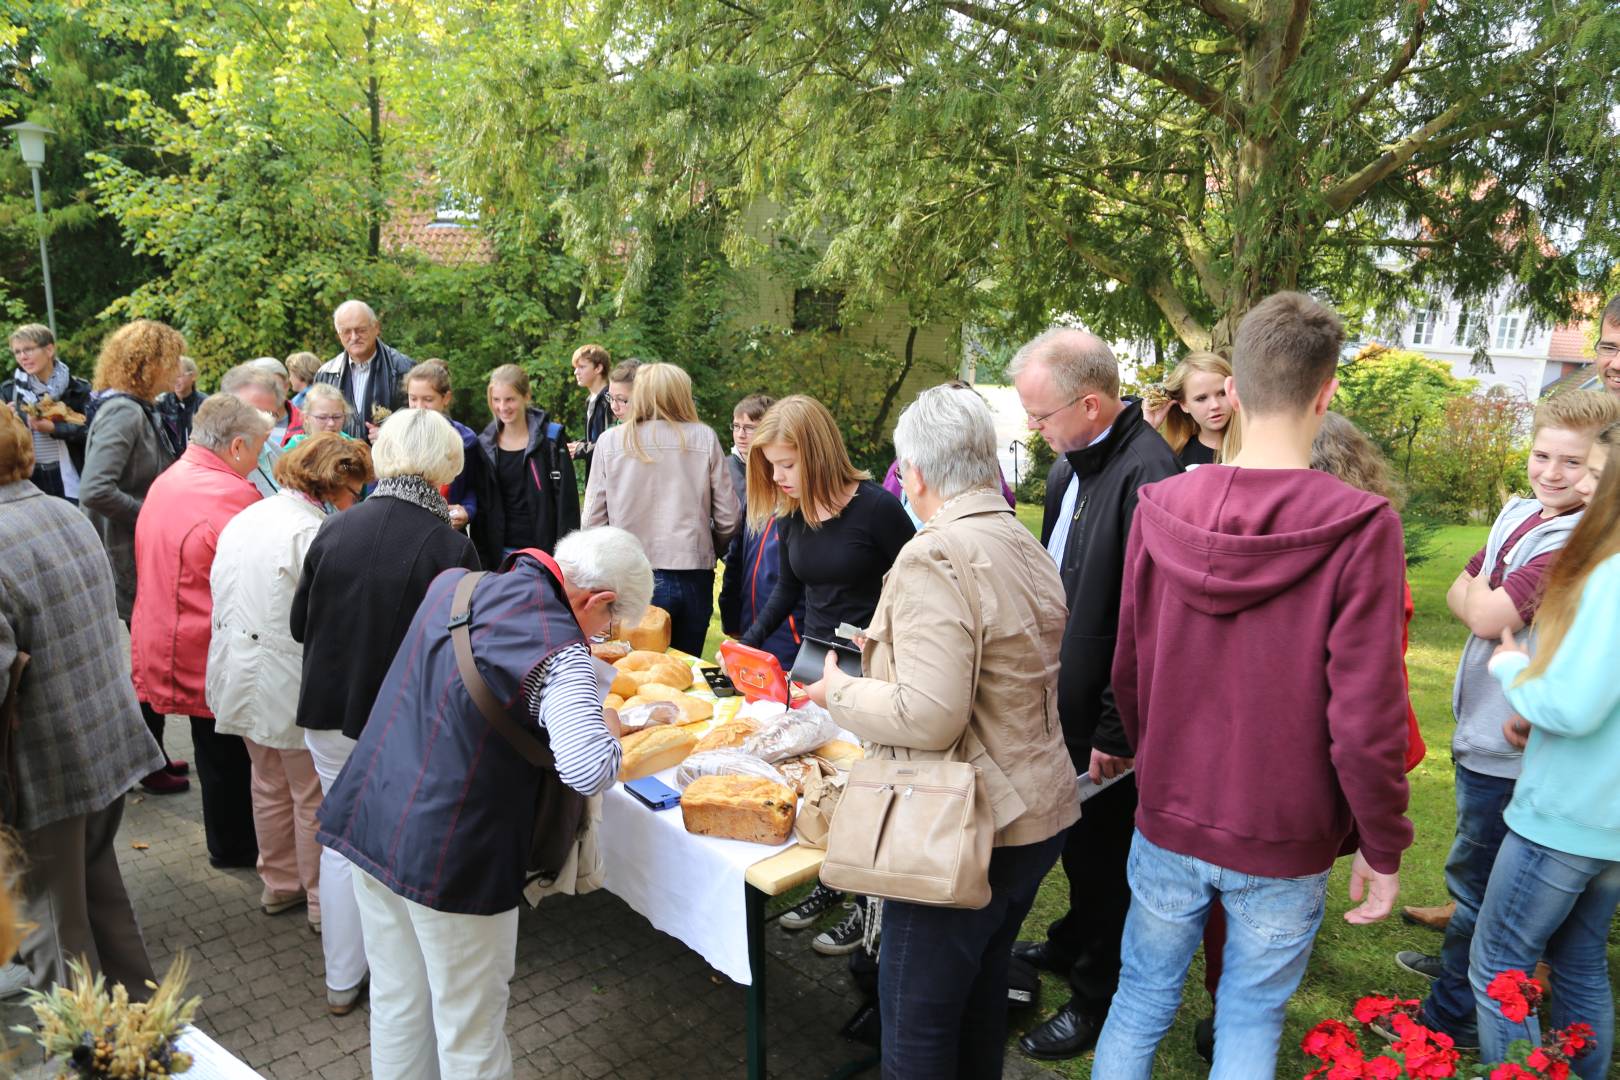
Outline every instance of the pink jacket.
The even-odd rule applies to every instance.
[[[136,592],[131,621],[132,675],[138,698],[159,712],[210,717],[205,695],[205,672],[211,634],[210,576],[220,531],[232,517],[261,497],[251,483],[236,473],[212,451],[192,443],[181,457],[152,483],[138,517],[135,532]]]

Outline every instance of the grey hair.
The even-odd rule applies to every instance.
[[[275,375],[253,362],[236,365],[226,372],[220,383],[221,394],[233,395],[247,388],[263,389],[273,398],[279,401],[281,397],[281,384]]]
[[[464,452],[461,437],[445,417],[433,410],[409,408],[396,411],[382,424],[372,451],[373,465],[378,479],[401,476],[419,476],[437,487],[449,484],[461,473],[464,463]]]
[[[609,526],[577,530],[565,536],[557,543],[554,556],[570,585],[590,592],[611,591],[616,594],[611,613],[614,621],[629,624],[639,622],[651,599],[654,585],[652,569],[640,541],[625,529]]]
[[[288,378],[288,370],[280,359],[269,356],[265,356],[249,361],[248,365],[271,373],[283,379]]]
[[[273,419],[270,415],[240,400],[231,394],[222,393],[209,396],[199,408],[194,418],[190,438],[191,442],[220,454],[237,438],[250,440],[267,436],[272,429]]]
[[[1118,362],[1107,344],[1094,334],[1077,328],[1055,327],[1044,332],[1021,347],[1007,365],[1008,380],[1015,380],[1031,362],[1038,360],[1046,366],[1060,395],[1065,398],[1077,398],[1089,392],[1095,392],[1114,399],[1119,397],[1119,373]]]
[[[903,468],[918,470],[930,488],[942,499],[983,488],[998,488],[1000,481],[994,422],[988,406],[975,391],[939,385],[922,392],[901,414],[894,433],[895,453]]]
[[[358,309],[366,315],[372,325],[379,325],[379,320],[374,310],[366,302],[356,299],[349,299],[339,304],[333,313],[334,325],[340,315],[346,310]]]
[[[193,358],[189,356],[182,355],[179,362],[181,370],[186,374],[195,378],[199,376],[200,372],[198,366]]]

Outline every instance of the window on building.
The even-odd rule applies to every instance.
[[[1493,343],[1493,349],[1516,349],[1520,346],[1522,339],[1522,319],[1520,315],[1514,314],[1502,314],[1497,318]]]
[[[814,330],[837,331],[841,329],[839,310],[844,296],[840,291],[808,288],[795,289],[793,304],[792,327],[795,331],[807,331]]]
[[[1414,316],[1411,342],[1415,345],[1430,345],[1435,341],[1437,323],[1441,320],[1438,309],[1430,308],[1417,311]]]

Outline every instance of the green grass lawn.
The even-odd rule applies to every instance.
[[[1433,556],[1410,573],[1415,605],[1408,661],[1414,705],[1428,750],[1427,758],[1411,773],[1411,816],[1417,836],[1403,863],[1400,903],[1444,903],[1443,864],[1453,833],[1450,694],[1455,664],[1467,634],[1446,610],[1444,592],[1469,556],[1483,544],[1487,530],[1483,525],[1442,528],[1434,537]],[[1329,1016],[1347,1017],[1354,1001],[1365,994],[1394,992],[1420,998],[1426,988],[1423,981],[1396,968],[1392,958],[1400,949],[1438,950],[1439,934],[1402,924],[1396,916],[1371,927],[1352,927],[1341,918],[1349,908],[1346,858],[1333,872],[1327,912],[1306,977],[1290,1003],[1277,1076],[1303,1076],[1310,1066],[1297,1051],[1300,1038],[1316,1021]],[[1209,1011],[1200,958],[1194,961],[1177,1024],[1161,1046],[1154,1077],[1172,1080],[1206,1076],[1207,1068],[1192,1049],[1192,1025]],[[1059,867],[1045,881],[1026,925],[1024,937],[1037,938],[1066,907],[1067,885]],[[1013,1038],[1067,1000],[1067,986],[1057,977],[1044,976],[1042,1011],[1016,1019]],[[1077,1060],[1049,1066],[1055,1074],[1074,1078],[1090,1078],[1090,1054]],[[1034,533],[1039,530],[1041,507],[1020,504],[1017,515]],[[708,653],[712,656],[720,639],[717,619],[711,629]],[[1611,945],[1611,966],[1620,958],[1620,950]]]

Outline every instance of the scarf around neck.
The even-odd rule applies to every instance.
[[[405,475],[380,479],[373,493],[373,497],[393,497],[416,505],[433,513],[448,525],[450,521],[450,513],[447,501],[437,488],[418,475]]]
[[[55,401],[61,401],[69,386],[70,377],[68,369],[63,361],[57,359],[48,381],[42,382],[20,367],[16,369],[14,376],[15,393],[26,403],[34,405],[43,394],[49,394]]]

